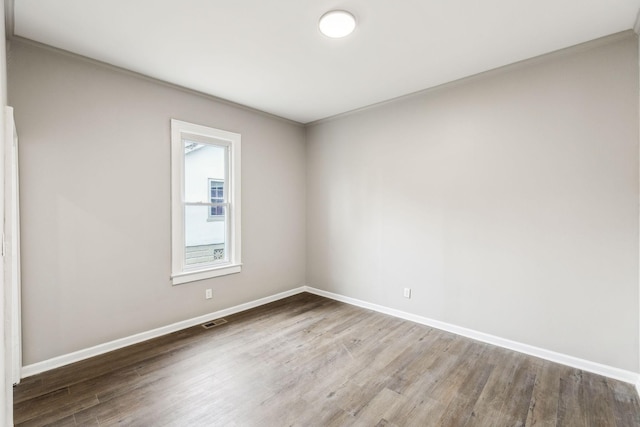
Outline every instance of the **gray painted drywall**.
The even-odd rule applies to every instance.
[[[12,43],[8,67],[10,104],[14,107],[20,142],[24,364],[30,364],[281,292],[305,284],[305,154],[304,129],[298,125],[62,53],[17,40]],[[242,273],[176,286],[170,284],[170,122],[171,117],[242,134],[242,225],[243,269]],[[213,300],[204,300],[205,288],[213,288]]]
[[[636,37],[630,33],[503,69],[307,127],[307,283],[314,287],[630,371],[638,371],[638,51]],[[413,288],[412,299],[403,298],[402,288]]]
[[[627,35],[531,61],[308,127],[305,135],[300,126],[22,41],[12,42],[9,66],[9,101],[15,108],[21,148],[24,364],[29,364],[296,287],[306,282],[312,286],[635,372],[639,365],[638,250],[638,56],[636,38]],[[243,273],[174,287],[170,286],[169,183],[169,121],[173,117],[243,134]],[[402,298],[402,287],[413,288],[412,300]],[[213,287],[214,299],[206,302],[203,289]],[[308,214],[305,218],[305,173]]]

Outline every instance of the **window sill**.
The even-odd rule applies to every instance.
[[[176,285],[211,278],[226,275],[233,274],[241,272],[241,268],[242,264],[232,264],[203,270],[199,270],[186,272],[171,275],[172,285]]]

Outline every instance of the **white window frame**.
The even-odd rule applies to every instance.
[[[241,259],[241,175],[240,171],[241,135],[235,133],[173,119],[171,119],[171,172],[172,180],[171,189],[172,211],[172,271],[171,278],[174,285],[226,275],[240,272],[242,264]],[[201,140],[208,140],[211,144],[227,147],[227,172],[224,181],[227,200],[226,210],[227,226],[227,237],[225,241],[225,250],[228,254],[225,262],[205,266],[186,266],[185,261],[185,253],[184,212],[186,203],[184,195],[184,150],[183,139],[189,136]]]

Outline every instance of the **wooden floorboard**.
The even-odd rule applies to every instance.
[[[483,343],[428,327],[305,293],[227,317],[228,323],[208,330],[197,326],[25,379],[14,390],[14,419],[17,426],[374,426],[640,426],[640,404],[634,386]]]

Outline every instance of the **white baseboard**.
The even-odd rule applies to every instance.
[[[432,319],[375,304],[307,286],[303,289],[310,293],[371,310],[418,323],[476,340],[540,358],[593,373],[636,385],[639,395],[640,393],[640,374],[586,360],[507,339]]]
[[[304,286],[239,305],[179,322],[98,345],[92,347],[56,357],[43,361],[21,367],[21,377],[25,378],[43,372],[60,367],[131,345],[204,323],[204,322],[233,314],[253,308],[297,294],[304,292],[307,288]]]
[[[483,342],[586,371],[629,383],[634,384],[640,395],[640,374],[582,359],[514,341],[466,328],[398,310],[315,288],[308,286],[302,286],[294,289],[218,311],[127,337],[119,339],[33,364],[24,366],[21,372],[23,378],[125,347],[200,324],[210,320],[230,315],[304,292],[310,293],[414,322]]]

